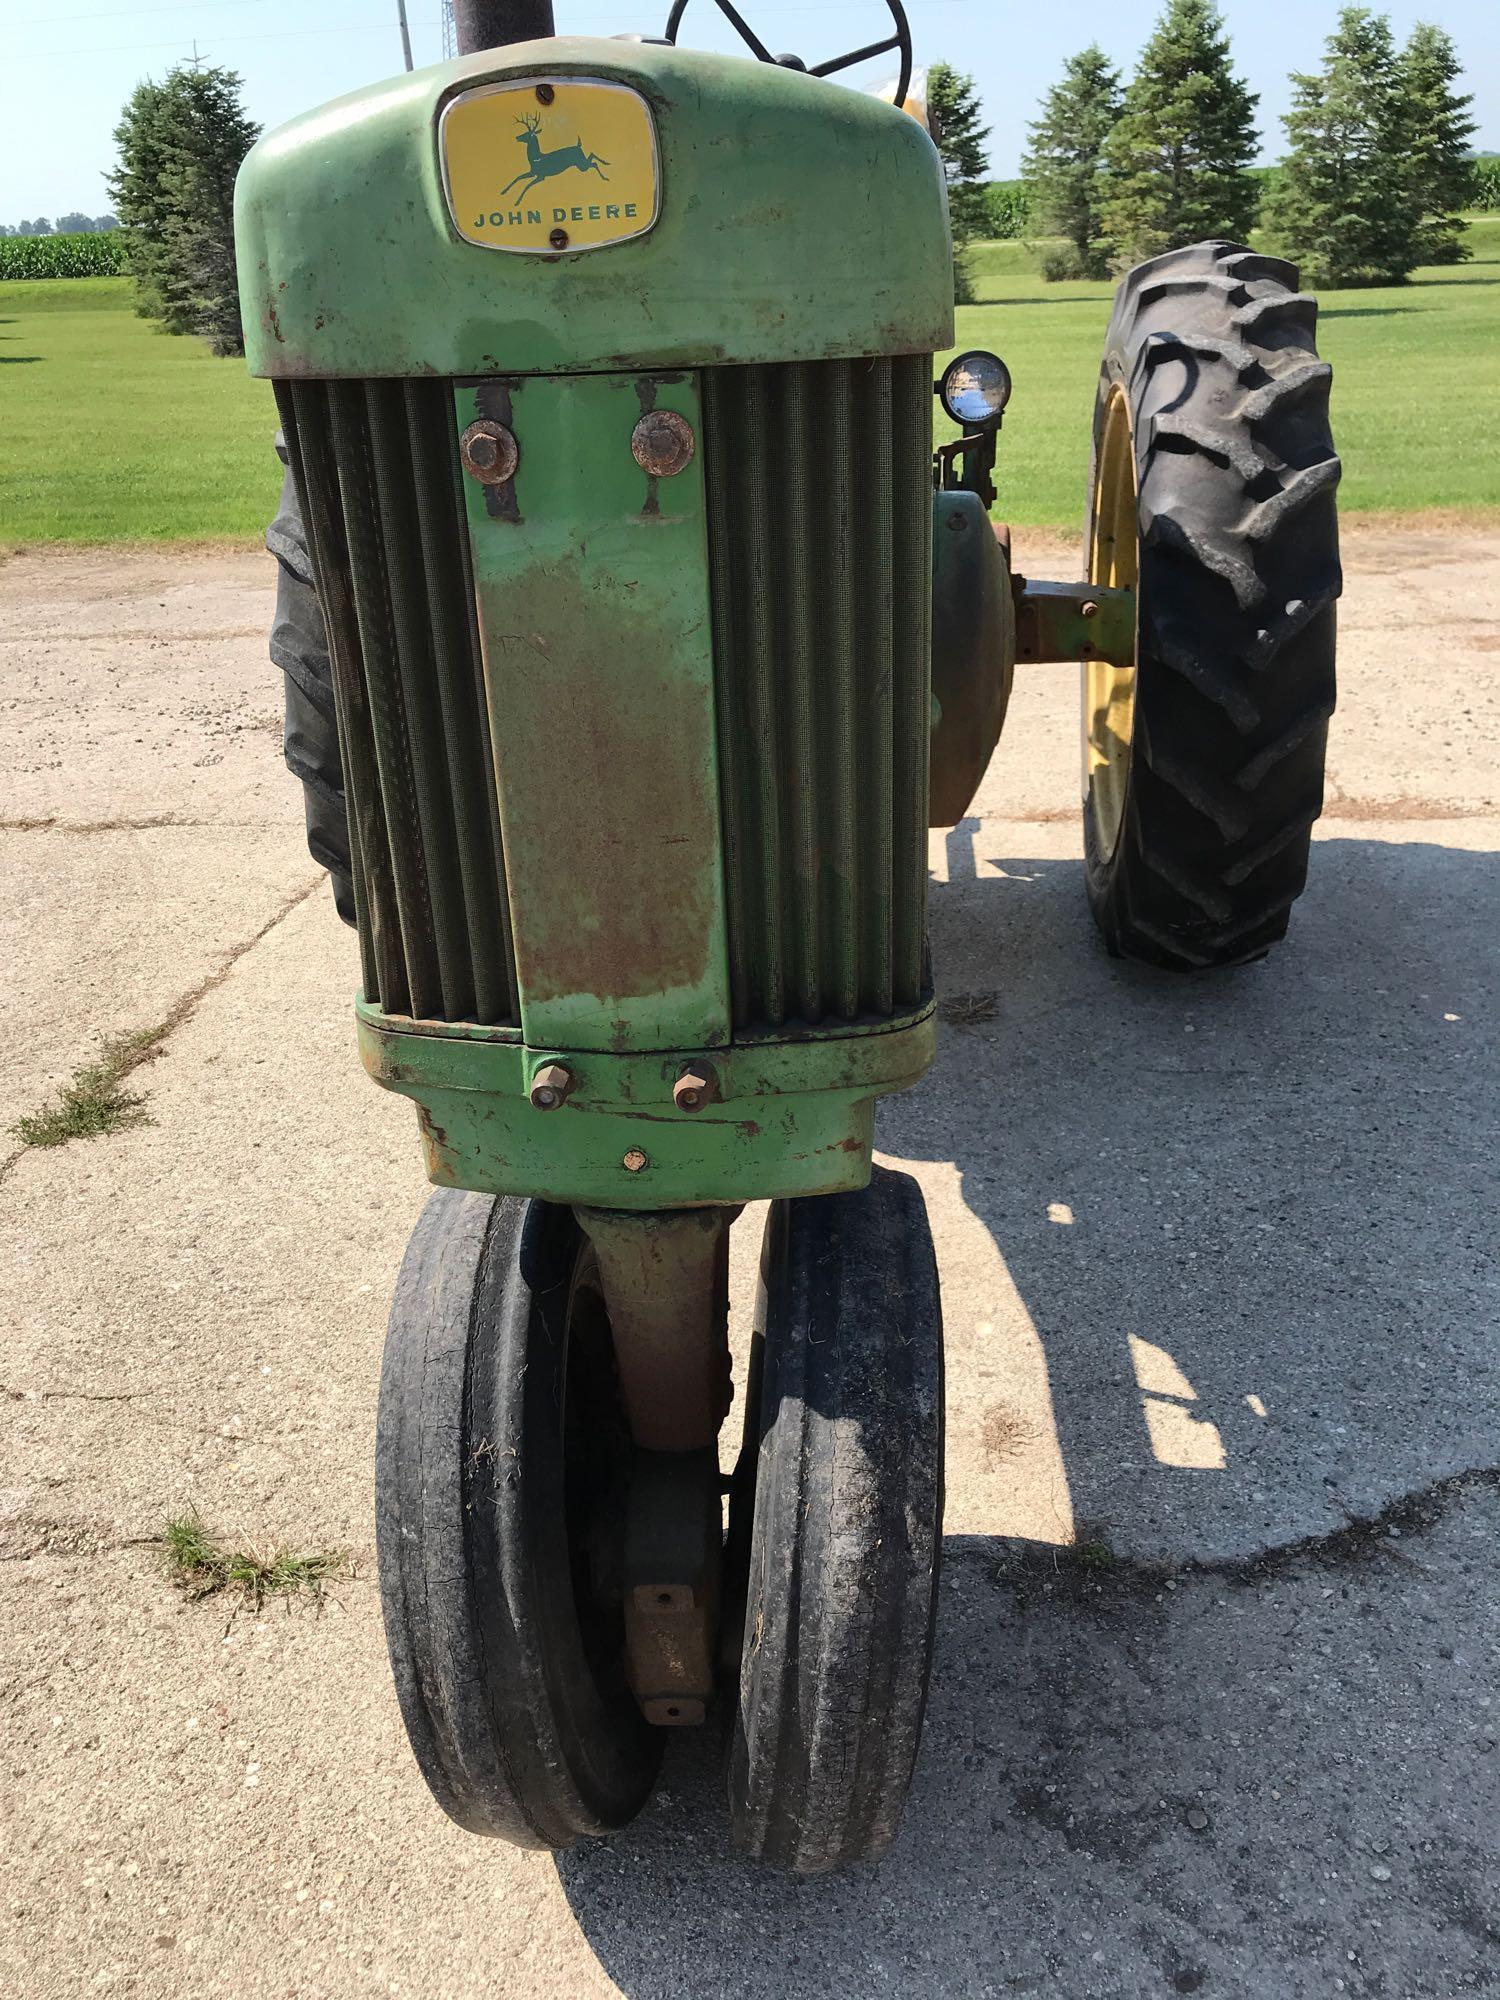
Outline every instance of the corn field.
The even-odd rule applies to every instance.
[[[112,232],[0,238],[0,280],[67,278],[115,275],[125,272],[123,231]]]

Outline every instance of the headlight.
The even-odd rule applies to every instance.
[[[998,356],[984,350],[971,350],[957,356],[946,368],[937,388],[943,409],[952,420],[966,430],[984,429],[998,424],[1010,397],[1012,386],[1009,370]]]

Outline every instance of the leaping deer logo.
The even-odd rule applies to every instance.
[[[581,142],[547,151],[543,150],[539,137],[540,117],[536,114],[518,120],[524,129],[516,141],[527,149],[528,168],[513,179],[500,193],[501,201],[518,187],[524,192],[544,180],[555,176],[566,170],[595,171],[603,181],[609,178],[601,169],[610,163],[586,151]]]

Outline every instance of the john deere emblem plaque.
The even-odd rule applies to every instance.
[[[439,141],[447,198],[455,228],[470,242],[494,249],[551,255],[596,248],[644,234],[656,222],[659,204],[659,175],[654,124],[645,99],[624,85],[589,79],[532,77],[464,91],[449,102],[441,115]]]

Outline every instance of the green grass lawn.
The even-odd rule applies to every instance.
[[[273,449],[276,415],[269,384],[251,379],[240,360],[215,359],[198,339],[165,335],[131,311],[131,285],[123,277],[0,282],[0,547],[52,542],[249,540],[262,534],[279,490],[281,470]]]
[[[274,505],[281,472],[271,450],[276,418],[268,385],[250,380],[239,361],[215,360],[198,340],[166,336],[132,314],[128,280],[103,278],[0,283],[0,547],[53,542],[248,540],[259,536]],[[1334,423],[1346,470],[1341,502],[1347,511],[1500,508],[1500,216],[1472,224],[1473,260],[1464,266],[1421,272],[1405,287],[1323,295],[1319,341],[1335,368]],[[1022,245],[995,242],[974,253],[980,304],[958,309],[959,345],[993,347],[1011,366],[1016,389],[1001,441],[998,514],[1024,525],[1076,527],[1081,521],[1093,397],[1112,288],[1106,283],[1043,284]]]
[[[1500,216],[1471,222],[1472,261],[1458,267],[1424,270],[1399,287],[1321,294],[1318,346],[1334,368],[1332,424],[1345,469],[1339,497],[1343,511],[1494,508],[1500,500]],[[1001,438],[996,515],[1024,525],[1082,527],[1093,402],[1113,287],[1108,283],[1042,283],[1021,243],[979,245],[973,255],[979,304],[958,310],[959,345],[989,348],[1003,355],[1014,376],[1014,393]]]

